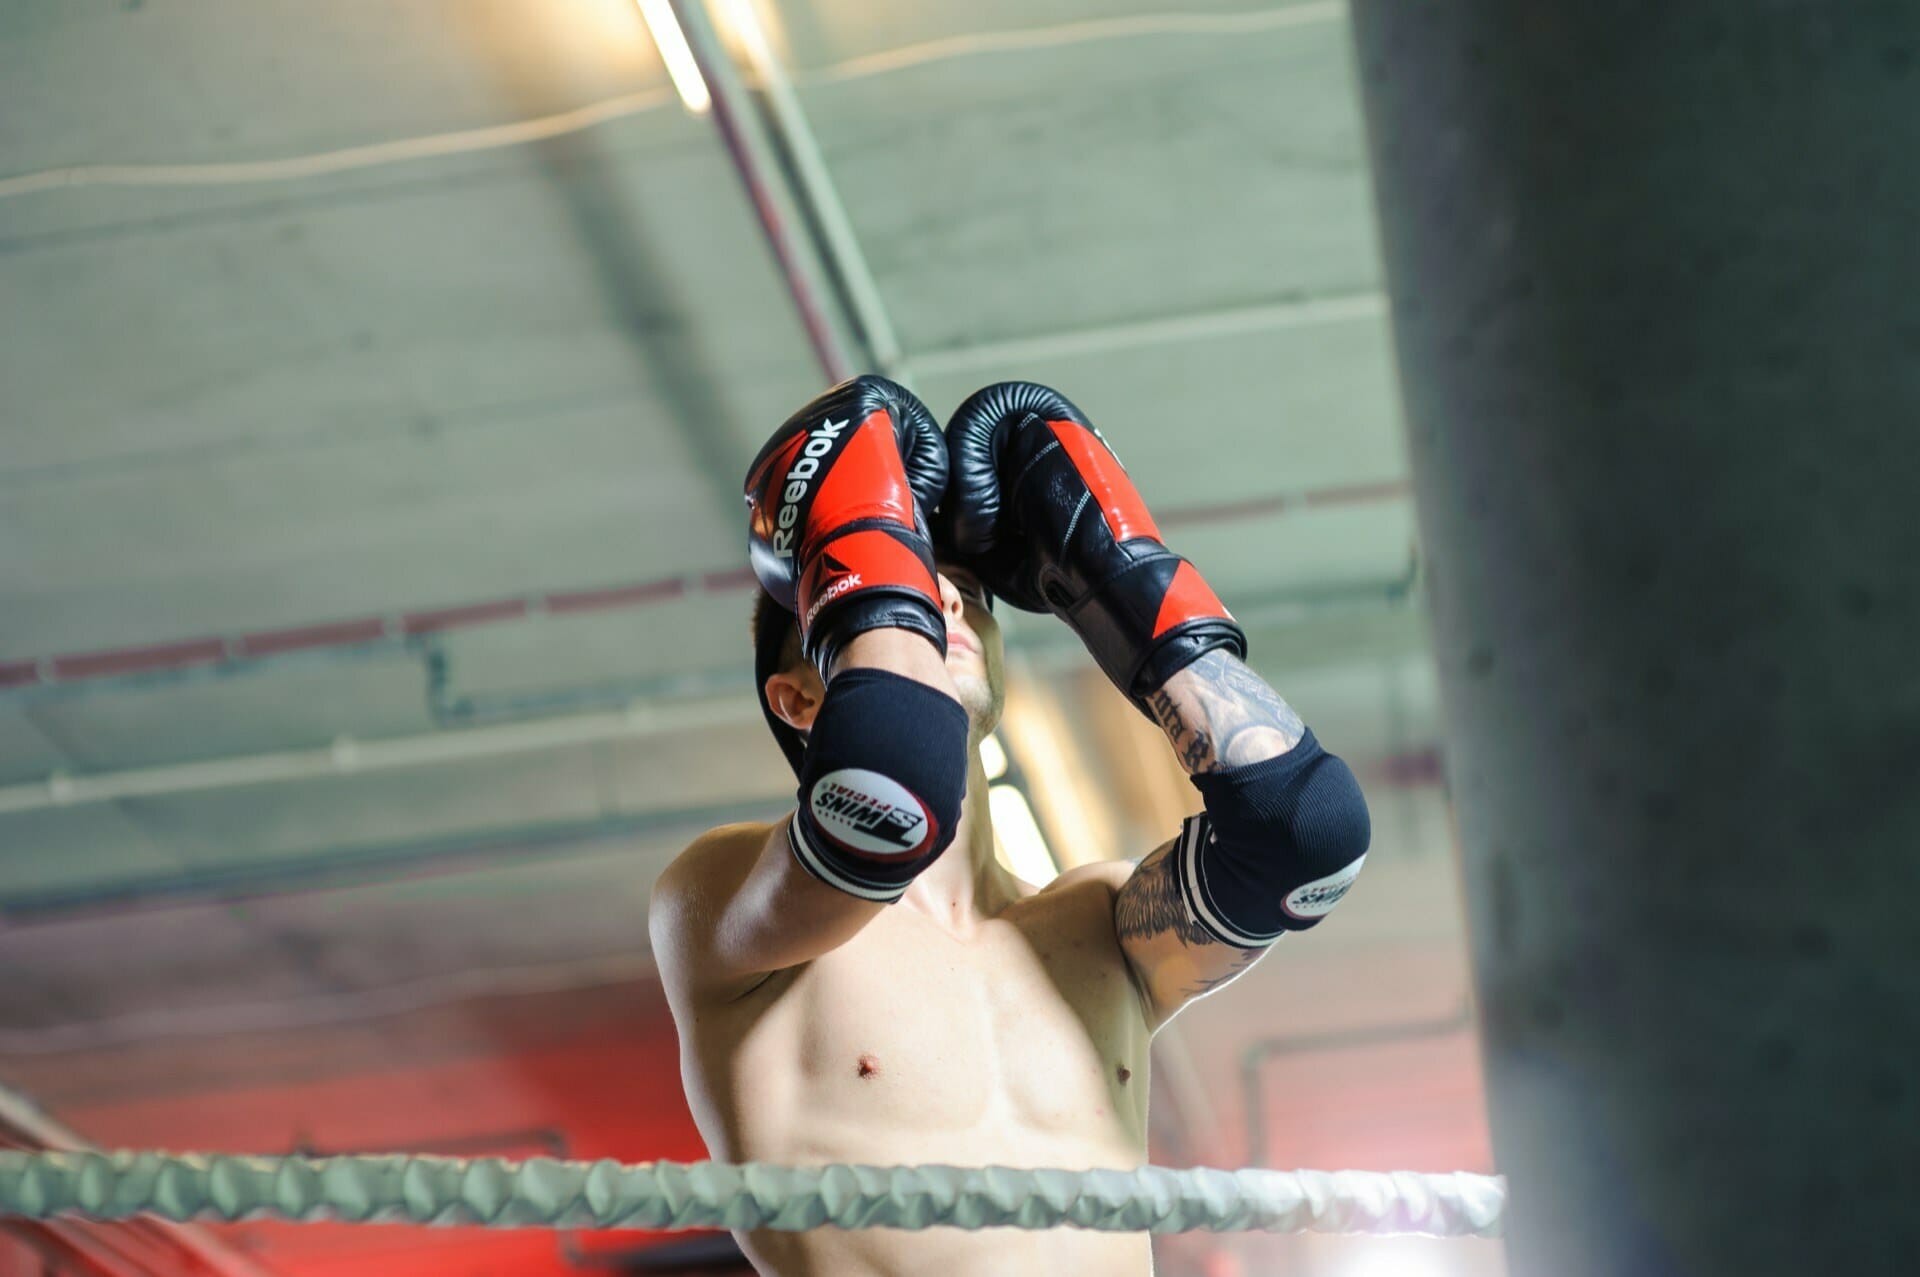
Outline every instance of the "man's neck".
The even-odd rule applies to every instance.
[[[900,904],[947,929],[961,931],[999,912],[1020,895],[1016,880],[996,859],[987,781],[977,751],[970,757],[968,783],[955,840],[936,862],[914,880]]]

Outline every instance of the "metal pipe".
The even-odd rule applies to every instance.
[[[962,373],[1183,342],[1209,341],[1285,329],[1384,319],[1389,312],[1387,296],[1377,290],[1282,300],[1264,304],[1215,310],[1157,319],[928,351],[915,355],[914,366],[923,375]]]
[[[728,0],[732,21],[766,100],[774,133],[784,147],[802,201],[825,242],[823,254],[827,268],[836,275],[875,367],[893,379],[911,386],[912,374],[868,263],[814,133],[783,66],[772,49],[752,10],[752,0]]]
[[[476,863],[523,858],[531,852],[549,856],[562,846],[706,828],[779,815],[781,801],[791,804],[791,788],[785,795],[660,810],[378,846],[321,849],[296,858],[171,872],[85,885],[0,893],[0,918],[10,928],[113,913],[133,912],[210,899],[232,900],[316,890],[465,867]]]
[[[202,679],[222,678],[267,664],[312,657],[323,652],[350,659],[417,653],[419,640],[457,630],[517,621],[639,609],[700,594],[744,593],[754,585],[751,571],[743,567],[599,588],[530,593],[457,606],[379,615],[184,641],[134,645],[113,650],[73,652],[0,663],[0,698],[61,699],[97,688],[140,689]],[[1228,502],[1167,509],[1157,520],[1165,528],[1270,517],[1333,505],[1401,503],[1409,493],[1408,482],[1398,479],[1265,495]]]
[[[670,704],[696,700],[736,699],[753,695],[751,674],[743,665],[723,669],[544,689],[479,695],[456,692],[452,651],[442,642],[431,638],[421,645],[425,658],[428,710],[436,727],[454,729],[576,715],[592,712],[623,712],[637,704]]]
[[[712,100],[712,115],[794,301],[813,352],[828,380],[837,383],[853,375],[853,361],[830,321],[823,299],[825,291],[812,268],[804,235],[798,232],[774,174],[776,164],[732,65],[714,31],[702,0],[672,0],[672,5]]]
[[[733,679],[695,675],[625,685],[625,689],[586,687],[480,701],[451,695],[445,653],[429,669],[429,706],[441,723],[458,729],[371,741],[342,736],[324,748],[270,752],[166,766],[128,769],[77,776],[58,771],[42,780],[0,786],[0,815],[104,802],[472,761],[547,750],[647,738],[663,732],[757,721],[760,711],[744,676],[737,691],[722,690]],[[1407,575],[1385,581],[1280,592],[1242,605],[1237,615],[1247,625],[1292,623],[1315,615],[1361,607],[1406,607],[1413,595],[1412,570]],[[1069,637],[1050,642],[1027,638],[1008,644],[1044,667],[1084,661],[1079,644]],[[603,703],[617,689],[635,696],[624,708],[585,713],[554,713]],[[479,726],[472,723],[531,710],[551,716]]]
[[[341,736],[323,748],[270,752],[177,765],[126,769],[80,777],[57,772],[45,780],[0,787],[0,815],[186,792],[335,777],[347,774],[477,761],[565,747],[635,740],[670,731],[752,721],[759,709],[749,696],[723,696],[629,705],[624,711],[577,715],[378,740]]]

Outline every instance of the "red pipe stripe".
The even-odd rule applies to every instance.
[[[376,641],[387,634],[387,625],[382,619],[374,617],[333,623],[325,623],[245,635],[236,644],[237,650],[247,657],[261,657],[308,649],[360,644]]]
[[[215,637],[188,641],[56,657],[51,661],[55,680],[79,679],[120,675],[218,662],[228,654],[225,642]]]
[[[51,664],[50,682],[74,681],[214,663],[233,655],[255,658],[295,651],[354,645],[375,641],[395,631],[391,621],[373,617],[248,633],[229,642],[213,638],[53,657],[48,663],[29,661],[0,663],[0,690],[42,682],[42,664]],[[1206,523],[1276,514],[1297,505],[1319,507],[1401,499],[1411,491],[1408,482],[1398,480],[1323,489],[1303,494],[1280,495],[1170,511],[1159,520],[1168,526]],[[689,594],[688,578],[676,577],[601,589],[549,593],[540,598],[548,612],[561,615],[644,606]],[[398,622],[399,631],[409,636],[527,617],[532,608],[525,596],[405,614]],[[724,592],[748,589],[756,582],[750,567],[702,573],[696,578],[701,591]]]
[[[1230,521],[1275,515],[1301,502],[1298,496],[1279,495],[1208,506],[1173,509],[1161,516],[1161,522],[1169,526],[1189,526],[1199,524]]]
[[[740,568],[731,570],[706,573],[700,578],[704,589],[717,592],[749,588],[757,583],[751,568]]]
[[[552,593],[544,597],[544,605],[551,614],[563,615],[639,606],[666,599],[684,596],[688,590],[683,577],[664,580],[603,589]]]
[[[1389,755],[1372,763],[1369,769],[1371,779],[1390,786],[1408,788],[1440,786],[1444,781],[1444,765],[1440,751],[1433,746],[1422,749]]]
[[[1402,480],[1325,488],[1306,493],[1304,498],[1306,506],[1313,507],[1347,504],[1356,504],[1397,499],[1411,493],[1411,483]]]
[[[413,635],[435,632],[504,620],[525,618],[529,611],[527,599],[519,597],[442,609],[405,614],[400,624],[404,634]]]

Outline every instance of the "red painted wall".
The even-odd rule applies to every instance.
[[[637,986],[471,1009],[475,1017],[503,1025],[500,1034],[450,1031],[452,1050],[412,1041],[383,1058],[378,1037],[360,1026],[300,1032],[296,1042],[229,1040],[191,1052],[129,1060],[127,1097],[96,1093],[52,1106],[63,1120],[100,1145],[235,1153],[444,1151],[464,1156],[495,1155],[690,1161],[705,1158],[678,1081],[677,1043],[656,987]],[[676,1236],[607,1232],[586,1237],[535,1231],[260,1222],[209,1230],[285,1277],[539,1277],[578,1271],[562,1251],[570,1240],[590,1250],[628,1249]]]

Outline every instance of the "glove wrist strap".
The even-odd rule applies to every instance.
[[[803,652],[827,678],[842,649],[858,634],[875,628],[904,627],[927,638],[944,655],[946,648],[945,621],[930,548],[925,538],[887,522],[857,522],[808,553],[800,574],[798,601]]]
[[[1144,711],[1144,698],[1170,677],[1208,652],[1223,648],[1244,659],[1247,649],[1245,635],[1190,563],[1167,551],[1141,560],[1078,600],[1062,614],[1108,677]]]

